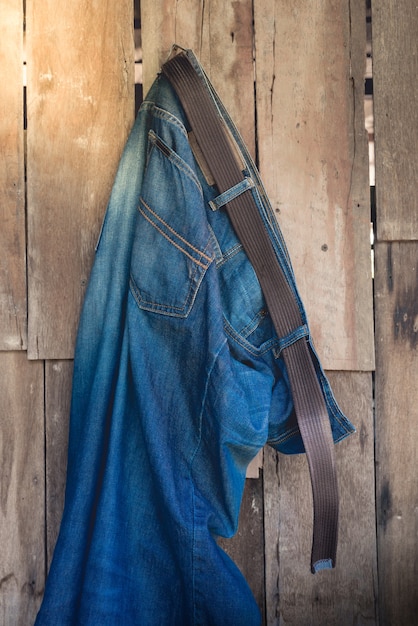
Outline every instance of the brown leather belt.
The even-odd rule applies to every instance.
[[[283,357],[287,368],[297,420],[306,452],[312,484],[314,513],[311,569],[313,573],[321,569],[335,567],[338,529],[338,491],[333,442],[328,414],[322,390],[317,377],[308,340],[297,331],[304,325],[296,298],[280,266],[269,236],[250,189],[231,199],[225,206],[230,220],[257,275],[275,328],[279,338],[295,337],[283,350]],[[238,163],[224,124],[204,82],[197,72],[185,53],[179,53],[162,66],[162,71],[176,91],[220,194],[240,184],[245,177]]]

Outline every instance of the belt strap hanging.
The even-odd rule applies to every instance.
[[[328,414],[322,390],[319,384],[309,344],[305,336],[283,348],[283,357],[287,368],[297,420],[306,452],[312,484],[314,515],[311,572],[335,566],[338,529],[338,492],[333,443]],[[162,71],[177,93],[193,131],[220,193],[227,191],[242,181],[244,176],[238,164],[224,125],[206,86],[185,53],[180,53],[163,65]],[[289,337],[303,325],[301,314],[294,294],[279,264],[268,233],[249,189],[226,204],[226,210],[236,233],[257,275],[275,328],[279,338]]]

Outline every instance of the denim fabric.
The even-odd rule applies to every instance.
[[[281,351],[289,341],[310,340],[307,322],[289,338],[276,337],[256,275],[222,208],[229,196],[220,197],[207,180],[192,151],[188,124],[178,99],[163,76],[158,76],[141,108],[123,154],[106,213],[80,321],[74,369],[65,509],[37,625],[146,626],[252,626],[260,623],[260,612],[242,574],[216,543],[216,536],[231,537],[236,530],[247,465],[266,442],[285,453],[303,452]],[[189,53],[241,150],[247,181],[242,186],[253,193],[280,262],[303,311],[286,248],[256,170],[236,130],[193,55]],[[334,439],[338,441],[354,430],[338,408],[318,360],[316,369],[327,403]]]

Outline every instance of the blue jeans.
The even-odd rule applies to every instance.
[[[44,597],[36,625],[147,626],[252,626],[260,623],[260,613],[242,574],[216,543],[216,536],[231,537],[236,530],[247,465],[266,442],[283,453],[303,452],[281,349],[254,271],[222,207],[228,197],[219,196],[193,146],[183,108],[165,78],[159,75],[144,101],[122,157],[101,232],[80,322],[75,356],[65,510]],[[234,126],[210,85],[206,83],[242,154],[247,183],[253,193],[285,275],[300,302],[286,248],[256,170]],[[316,371],[325,395],[334,439],[338,441],[354,430],[338,408],[319,362]],[[310,342],[305,315],[301,333]],[[188,53],[204,80],[203,72],[193,55]]]

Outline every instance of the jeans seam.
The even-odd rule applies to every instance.
[[[225,336],[218,350],[214,355],[213,362],[207,375],[205,387],[202,399],[199,417],[199,434],[197,443],[193,452],[190,458],[189,467],[189,474],[192,486],[193,496],[193,543],[192,566],[192,581],[193,623],[197,625],[197,617],[196,584],[195,575],[196,571],[195,562],[197,556],[196,543],[196,489],[192,471],[194,462],[201,447],[202,437],[202,427],[204,408],[206,401],[208,391],[209,383],[212,377],[213,371],[222,351],[227,343],[227,339]]]

